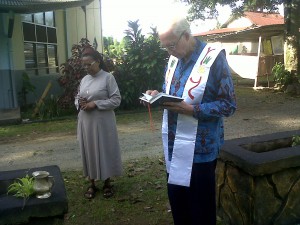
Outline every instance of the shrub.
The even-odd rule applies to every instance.
[[[274,78],[274,80],[280,89],[282,89],[286,87],[288,85],[293,83],[294,81],[294,77],[292,73],[286,70],[285,69],[284,64],[280,63],[276,63],[272,69],[272,74]]]

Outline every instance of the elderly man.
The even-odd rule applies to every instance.
[[[234,89],[229,67],[226,58],[225,51],[216,47],[197,40],[191,34],[190,25],[184,17],[174,17],[164,26],[158,27],[159,37],[162,47],[171,55],[165,73],[165,81],[163,85],[163,92],[175,96],[181,97],[185,100],[181,102],[168,102],[163,104],[164,111],[162,129],[162,137],[167,170],[168,184],[168,195],[175,225],[216,225],[215,170],[220,148],[224,141],[223,117],[231,116],[236,111],[236,103]],[[147,90],[146,94],[156,95],[158,90]]]

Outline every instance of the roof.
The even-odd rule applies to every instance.
[[[254,24],[258,26],[270,25],[279,24],[284,24],[284,18],[278,13],[273,13],[255,12],[245,12],[244,15],[247,18]]]
[[[252,25],[247,27],[231,28],[227,28],[216,29],[192,35],[196,37],[200,37],[207,41],[217,41],[222,39],[223,42],[231,42],[235,40],[239,40],[243,39],[245,41],[250,41],[258,38],[259,36],[266,37],[281,35],[284,30],[284,18],[278,13],[272,13],[250,12],[245,12],[243,16],[251,21]],[[237,20],[232,17],[222,26],[226,26],[235,20]]]
[[[0,0],[0,13],[6,13],[10,12],[19,13],[32,13],[50,11],[67,8],[83,6],[87,5],[93,1],[94,0],[21,0]]]

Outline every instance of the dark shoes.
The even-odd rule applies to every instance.
[[[113,192],[113,185],[109,184],[110,185],[105,184],[103,187],[103,194],[104,198],[108,198],[112,197],[114,193]]]
[[[94,198],[97,191],[99,191],[99,190],[96,186],[92,185],[91,186],[90,185],[84,195],[85,198],[90,199]]]
[[[85,198],[88,199],[93,199],[95,196],[96,192],[100,191],[99,190],[96,186],[92,185],[90,185],[87,189],[87,190],[84,195]],[[104,198],[108,198],[112,197],[114,193],[113,192],[113,185],[109,184],[110,185],[106,184],[103,187],[103,194]]]

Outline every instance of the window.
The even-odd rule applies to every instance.
[[[24,50],[26,73],[33,75],[39,75],[53,73],[58,73],[57,44],[57,39],[55,23],[54,16],[54,12],[43,12],[41,13],[29,14],[25,14],[21,15],[23,23]]]

